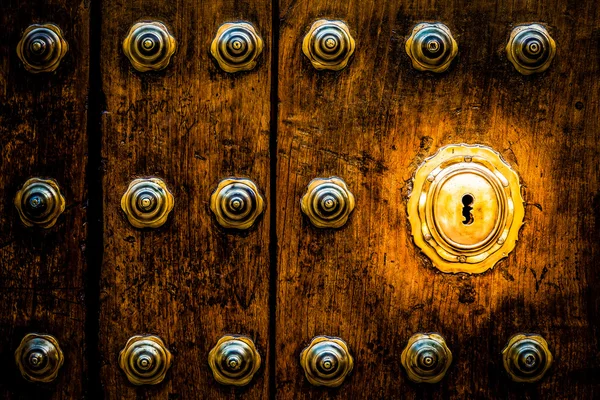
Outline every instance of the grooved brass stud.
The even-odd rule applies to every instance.
[[[309,31],[304,38],[302,48],[304,54],[311,62],[314,68],[321,70],[340,70],[346,67],[355,49],[355,41],[351,35],[349,28],[345,22],[338,20],[332,20],[322,19],[314,22]]]
[[[428,71],[438,73],[446,71],[449,67],[452,61],[456,56],[458,52],[458,46],[451,33],[450,29],[445,25],[441,23],[422,23],[415,26],[410,36],[406,42],[405,47],[407,53],[411,59],[413,67],[420,71]]]
[[[175,39],[168,29],[165,24],[159,21],[144,21],[136,23],[132,26],[123,42],[122,48],[124,53],[135,69],[141,72],[162,70],[167,67],[177,47]]]
[[[43,228],[50,228],[55,225],[59,216],[65,211],[65,200],[61,193],[57,182],[53,179],[31,178],[25,182],[21,189],[17,193],[14,202],[19,214],[21,220],[24,225],[29,227],[36,226]]]
[[[300,362],[308,382],[315,386],[336,387],[341,385],[353,368],[354,362],[353,358],[350,354],[347,344],[342,339],[333,337],[322,336],[318,336],[313,338],[311,342],[307,348],[303,349],[300,355]]]
[[[17,46],[17,54],[27,71],[34,73],[47,72],[55,71],[68,50],[68,43],[64,40],[61,29],[57,26],[53,24],[44,24],[42,25],[30,25],[25,31]]]
[[[254,69],[257,63],[257,59],[263,49],[263,41],[252,24],[245,22],[237,22],[235,23],[226,23],[220,26],[214,39],[211,45],[211,53],[218,63],[221,69],[227,72],[232,73]]]
[[[301,200],[301,208],[304,214],[308,216],[312,224],[318,228],[339,228],[346,223],[355,206],[355,200],[353,195],[348,189],[346,183],[340,178],[334,176],[329,178],[317,178],[312,180],[309,184],[306,191]]]
[[[173,196],[169,191],[164,181],[158,178],[145,178],[141,179],[136,179],[131,182],[127,190],[122,197],[121,202],[121,208],[125,213],[131,225],[137,228],[157,228],[163,225],[167,221],[168,217],[174,206],[174,200]]]
[[[556,46],[555,42],[548,32],[545,27],[539,24],[530,24],[515,27],[512,31],[506,47],[507,56],[517,71],[524,75],[528,75],[536,73],[540,73],[548,69],[556,53]]]
[[[443,378],[452,362],[452,354],[447,346],[443,337],[438,334],[431,333],[429,334],[416,334],[411,337],[401,355],[401,362],[407,373],[410,380],[419,383],[437,383]]]
[[[553,361],[553,357],[544,338],[537,334],[517,334],[512,337],[502,352],[503,361],[504,367],[512,380],[516,382],[532,383],[540,380],[551,366]]]
[[[217,382],[223,385],[245,386],[250,383],[261,364],[261,357],[257,350],[253,341],[247,337],[226,335],[220,338],[216,344],[209,353],[208,361],[214,377]]]
[[[137,335],[130,338],[119,355],[119,364],[130,382],[135,385],[153,385],[158,384],[163,381],[172,362],[172,355],[163,342],[159,337],[150,335],[146,336],[141,335]]]
[[[210,207],[215,216],[217,221],[223,228],[243,230],[249,229],[264,210],[264,201],[255,183],[249,179],[239,178],[230,178],[220,181],[216,189],[210,197]]]
[[[15,361],[23,377],[28,381],[44,383],[52,382],[57,377],[59,370],[64,362],[64,357],[56,338],[50,335],[33,333],[29,333],[23,338],[19,346],[15,352]]]

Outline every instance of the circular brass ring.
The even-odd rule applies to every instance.
[[[512,31],[506,47],[507,57],[517,71],[524,75],[528,75],[543,72],[548,69],[556,53],[556,44],[544,26],[537,24],[516,26]]]
[[[328,178],[317,178],[312,180],[309,184],[306,191],[301,200],[301,209],[304,214],[308,216],[312,224],[318,228],[339,228],[345,225],[355,206],[355,200],[354,196],[349,190],[346,184],[341,178],[334,177]]]
[[[25,335],[15,353],[15,361],[23,377],[31,382],[49,383],[57,378],[59,370],[64,362],[64,356],[56,338],[50,335],[32,333]]]
[[[156,71],[164,69],[169,65],[171,58],[174,54],[177,46],[176,41],[164,23],[157,21],[144,21],[136,23],[132,26],[122,44],[123,52],[137,71],[144,72],[153,70]]]
[[[341,385],[352,370],[354,365],[353,357],[350,354],[347,344],[342,339],[338,338],[323,336],[318,336],[313,338],[309,346],[302,350],[300,357],[300,362],[308,382],[315,386],[336,387]]]
[[[419,383],[438,383],[445,375],[452,362],[452,354],[447,346],[443,337],[438,334],[431,333],[429,334],[416,334],[411,337],[401,355],[401,362],[407,373],[410,380]]]
[[[456,56],[458,52],[458,46],[451,33],[450,29],[445,25],[441,23],[422,23],[415,26],[410,36],[407,40],[405,46],[406,51],[412,61],[413,67],[420,71],[428,71],[438,73],[446,71],[449,67],[452,61]]]
[[[55,71],[68,50],[68,43],[64,40],[62,32],[60,28],[53,24],[44,24],[42,25],[30,25],[25,31],[17,46],[17,54],[27,71],[34,73],[47,72]]]
[[[26,227],[37,226],[43,228],[50,228],[55,225],[59,217],[65,211],[65,200],[61,193],[57,182],[53,179],[31,178],[25,182],[21,189],[17,193],[14,202],[22,222]]]
[[[218,63],[221,69],[230,73],[251,70],[256,66],[258,57],[261,53],[264,45],[262,39],[254,27],[254,26],[246,22],[239,22],[235,23],[226,23],[220,26],[214,39],[211,45],[211,53]]]
[[[251,227],[262,213],[264,209],[264,199],[260,194],[257,186],[252,180],[241,178],[230,178],[220,181],[216,189],[212,194],[210,198],[210,207],[215,216],[218,223],[224,228],[230,229],[245,230]]]
[[[158,384],[163,381],[172,362],[172,355],[163,342],[159,337],[150,335],[146,336],[141,335],[137,335],[130,338],[119,355],[119,366],[124,372],[130,382],[135,385],[153,385]]]
[[[512,337],[502,352],[504,368],[512,380],[516,382],[531,383],[539,381],[545,374],[553,363],[553,357],[546,341],[543,337],[537,334],[517,334]]]
[[[174,198],[168,189],[165,182],[158,178],[145,178],[133,180],[122,197],[121,202],[121,208],[125,213],[131,225],[137,228],[157,228],[165,224],[174,206]]]
[[[304,38],[302,48],[303,52],[317,70],[331,70],[335,71],[340,70],[346,67],[355,49],[355,41],[350,32],[348,25],[342,21],[321,19],[313,23],[309,31]]]
[[[261,364],[261,358],[252,340],[242,336],[234,336],[229,335],[221,337],[209,353],[208,361],[214,377],[217,382],[223,385],[245,386],[250,383],[256,373],[259,369]]]

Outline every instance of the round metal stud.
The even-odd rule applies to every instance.
[[[131,27],[123,43],[123,51],[135,69],[141,72],[162,70],[167,67],[177,47],[175,39],[166,26],[166,25],[158,21],[143,21],[135,24]]]
[[[300,362],[307,379],[312,385],[316,386],[337,387],[341,385],[353,368],[354,362],[347,345],[342,339],[324,336],[314,337],[308,347],[303,350],[300,355]]]
[[[441,23],[422,23],[415,26],[405,45],[406,51],[412,61],[413,67],[420,71],[428,71],[438,73],[446,71],[449,67],[452,61],[456,56],[458,52],[458,46],[451,33],[450,29],[445,25]]]
[[[53,24],[44,24],[42,25],[32,25],[27,28],[17,46],[17,53],[26,70],[33,73],[48,72],[55,71],[68,50],[68,44],[64,39],[61,31],[59,27]]]
[[[21,189],[17,193],[14,202],[19,214],[20,218],[24,225],[29,227],[36,226],[43,228],[49,228],[55,225],[59,216],[65,211],[65,200],[61,193],[57,182],[51,179],[31,178],[25,182]]]
[[[309,184],[306,192],[301,200],[301,208],[304,214],[308,216],[312,224],[318,228],[340,228],[346,223],[355,206],[355,200],[353,194],[349,191],[345,182],[341,178],[333,177],[328,178],[317,178],[312,180]]]
[[[481,273],[491,268],[514,249],[524,217],[524,206],[518,174],[491,148],[479,145],[461,145],[444,146],[433,156],[429,158],[417,169],[413,182],[413,189],[408,202],[408,214],[414,242],[432,261],[435,266],[443,272]]]
[[[429,334],[416,334],[411,337],[401,355],[401,362],[407,373],[410,380],[419,383],[437,383],[443,378],[452,362],[452,354],[447,346],[443,337],[434,333]]]
[[[504,368],[514,382],[532,383],[540,380],[550,367],[553,361],[553,357],[544,338],[537,334],[517,334],[512,337],[502,352]]]
[[[229,178],[221,181],[213,193],[210,198],[210,207],[218,222],[223,228],[243,230],[249,229],[264,210],[264,200],[260,194],[257,185],[252,181],[248,179],[238,178]]]
[[[309,31],[304,38],[302,48],[303,52],[311,62],[314,68],[321,70],[340,70],[346,67],[355,49],[355,42],[346,23],[342,21],[321,19],[313,23]]]
[[[53,381],[57,377],[59,370],[64,362],[64,357],[59,345],[57,339],[50,335],[32,333],[25,335],[15,353],[15,361],[23,377],[28,381],[46,383]]]
[[[157,228],[163,225],[167,220],[169,214],[172,210],[174,206],[174,198],[167,188],[165,182],[158,178],[150,178],[146,179],[137,179],[131,182],[121,201],[121,208],[125,213],[131,225],[137,228]]]
[[[119,363],[120,367],[125,373],[129,381],[135,385],[154,385],[163,381],[172,362],[172,356],[162,340],[156,336],[146,336],[138,335],[130,338],[119,355]]]
[[[261,53],[264,45],[262,39],[252,25],[246,22],[239,22],[235,23],[226,23],[220,26],[214,39],[211,45],[211,53],[218,63],[221,69],[227,72],[232,73],[250,70],[256,66],[258,57]]]
[[[536,73],[540,73],[548,69],[556,53],[556,46],[555,42],[549,34],[544,26],[537,24],[516,26],[512,31],[506,48],[507,56],[518,72],[524,75],[528,75]]]
[[[242,336],[223,336],[211,350],[209,353],[208,361],[214,377],[217,382],[223,385],[245,386],[250,383],[261,364],[261,358],[252,340]]]

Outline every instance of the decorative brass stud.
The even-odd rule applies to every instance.
[[[330,20],[322,19],[314,22],[309,31],[304,38],[302,48],[303,52],[317,70],[331,70],[336,71],[345,68],[355,49],[355,41],[351,35],[349,28],[345,22],[338,20]]]
[[[14,202],[22,222],[26,227],[37,226],[43,228],[50,228],[55,225],[59,216],[65,211],[65,200],[61,193],[57,182],[53,179],[31,178],[25,182],[21,189],[17,193]]]
[[[157,228],[163,225],[167,220],[169,214],[172,210],[174,206],[174,200],[173,196],[169,191],[164,181],[158,178],[147,178],[145,179],[136,179],[131,182],[127,190],[122,197],[121,202],[121,208],[125,213],[131,225],[137,228]]]
[[[413,182],[413,189],[408,202],[408,215],[415,244],[430,258],[435,266],[443,272],[456,273],[481,273],[491,268],[514,249],[524,217],[524,206],[518,174],[505,162],[497,152],[487,146],[459,144],[443,147],[433,156],[429,158],[417,169]]]
[[[44,24],[42,25],[30,25],[25,31],[17,46],[17,54],[27,71],[34,73],[47,72],[55,71],[68,50],[68,43],[64,40],[61,29],[57,26],[53,24]]]
[[[458,46],[451,33],[450,29],[445,25],[441,23],[422,23],[415,26],[410,36],[406,42],[405,47],[407,53],[411,59],[413,67],[420,71],[428,71],[438,73],[446,71],[449,67],[452,61],[456,56],[458,52]]]
[[[431,333],[429,334],[415,334],[409,340],[401,355],[401,362],[407,373],[410,380],[417,383],[437,383],[444,377],[452,361],[452,354],[447,346],[443,337],[438,334]]]
[[[263,49],[263,41],[252,24],[245,22],[238,22],[236,23],[226,23],[220,26],[214,39],[211,45],[211,53],[218,63],[221,69],[227,72],[232,73],[254,69],[257,63],[257,59]]]
[[[323,336],[318,336],[313,338],[311,342],[307,348],[303,349],[300,355],[300,362],[309,383],[315,386],[337,387],[341,385],[347,376],[352,371],[354,364],[353,356],[351,356],[347,345],[342,339],[338,338]]]
[[[150,335],[146,336],[141,335],[137,335],[130,338],[119,355],[119,364],[130,382],[135,385],[153,385],[161,383],[164,379],[169,368],[172,362],[172,355],[163,342],[159,337]]]
[[[259,192],[257,185],[252,181],[248,179],[238,178],[230,178],[220,181],[216,189],[210,197],[210,207],[215,216],[217,221],[223,228],[243,230],[249,229],[264,210],[264,201]]]
[[[140,72],[144,72],[152,70],[156,71],[161,70],[167,67],[176,50],[176,41],[164,23],[157,21],[143,21],[135,24],[131,27],[122,45],[124,53],[130,61],[133,67]]]
[[[507,56],[518,72],[524,75],[528,75],[536,73],[540,73],[548,69],[556,53],[556,46],[555,42],[548,32],[545,27],[538,24],[516,26],[512,31],[506,48]]]
[[[516,382],[532,383],[540,380],[551,366],[553,361],[553,357],[544,338],[537,334],[517,334],[512,337],[502,352],[504,367],[512,380]]]
[[[252,340],[242,336],[228,336],[221,337],[209,353],[208,361],[214,377],[217,382],[223,385],[245,386],[250,383],[261,364],[261,358]]]
[[[355,200],[353,195],[348,189],[346,183],[340,178],[334,176],[329,178],[317,178],[312,180],[309,184],[306,191],[301,200],[301,208],[304,214],[308,216],[312,224],[318,228],[340,228],[346,223],[355,206]]]
[[[56,338],[50,335],[32,333],[25,335],[15,353],[15,361],[23,377],[28,381],[44,383],[52,382],[57,377],[58,373],[64,362],[64,357]]]

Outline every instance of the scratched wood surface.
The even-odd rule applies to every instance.
[[[84,292],[86,233],[86,194],[85,174],[87,162],[86,109],[89,51],[88,46],[89,10],[87,5],[78,1],[62,0],[23,2],[8,0],[0,3],[0,124],[0,311],[0,399],[76,399],[82,397],[87,368],[85,356],[85,313]],[[22,225],[13,202],[16,193],[30,177],[48,177],[57,180],[66,201],[66,209],[55,226],[47,230],[26,228]],[[49,385],[32,385],[21,378],[14,361],[14,353],[24,335],[31,332],[48,333],[57,338],[64,353],[65,363],[57,380]],[[52,22],[61,27],[70,49],[55,73],[31,74],[24,69],[16,53],[16,47],[25,29],[31,24]]]
[[[244,234],[225,232],[218,227],[209,209],[209,198],[220,179],[232,176],[247,177],[255,181],[265,197],[269,192],[269,155],[271,8],[269,1],[128,1],[104,0],[103,5],[101,62],[102,88],[106,101],[102,119],[102,142],[104,207],[104,252],[101,284],[100,350],[102,359],[101,375],[105,399],[163,399],[230,398],[242,395],[246,398],[264,398],[268,395],[269,259],[269,209],[255,228]],[[253,339],[262,355],[263,363],[252,384],[242,389],[223,388],[214,381],[207,360],[209,351],[224,334],[243,334]],[[120,199],[132,178],[154,176],[164,180],[175,197],[175,207],[166,225],[156,230],[139,230],[130,226],[120,208]],[[118,355],[128,338],[137,334],[154,334],[160,336],[174,355],[174,363],[163,383],[155,387],[133,387],[118,366]],[[178,42],[178,49],[169,66],[162,72],[139,73],[133,69],[120,48],[130,26],[139,20],[159,20],[167,25]],[[265,48],[254,71],[231,75],[221,71],[209,52],[211,42],[220,24],[239,20],[249,21],[255,26],[265,42]]]
[[[278,257],[276,329],[276,387],[280,398],[393,399],[540,398],[591,399],[600,394],[598,353],[599,281],[600,250],[599,131],[600,8],[592,1],[372,1],[280,0],[279,107],[277,165],[277,213]],[[493,270],[478,276],[440,274],[412,243],[405,207],[416,167],[444,144],[481,143],[495,148],[521,175],[526,203],[526,219],[516,250]],[[300,352],[314,335],[336,335],[347,341],[357,362],[351,378],[338,390],[315,389],[306,382],[298,362]],[[341,176],[355,195],[358,204],[348,224],[338,231],[314,229],[300,212],[299,201],[311,178]],[[325,17],[346,20],[358,45],[351,64],[342,72],[318,72],[301,53],[302,39],[313,20]],[[556,358],[554,366],[542,382],[530,386],[511,384],[503,371],[500,353],[510,336],[519,332],[538,332],[547,339]],[[440,21],[449,26],[459,45],[459,54],[448,72],[434,75],[413,70],[403,46],[413,26],[421,21]],[[444,380],[435,386],[411,384],[400,364],[400,354],[411,334],[430,331],[442,333],[454,354],[454,362]],[[547,24],[559,50],[551,68],[543,75],[524,77],[515,71],[503,51],[513,25],[534,21]]]

